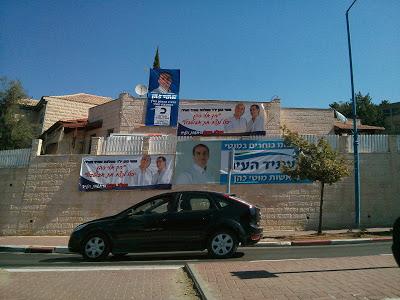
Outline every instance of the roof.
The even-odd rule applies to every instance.
[[[23,106],[26,106],[31,107],[36,106],[39,102],[38,100],[30,98],[22,98],[24,99],[19,99],[18,98],[17,103]]]
[[[383,131],[386,129],[383,127],[374,126],[358,124],[357,127],[358,130],[379,130]],[[345,130],[352,130],[353,128],[353,123],[347,123],[335,122],[334,127]]]
[[[103,104],[112,100],[112,98],[83,93],[80,93],[76,94],[67,95],[53,96],[43,96],[42,99],[47,100],[55,100],[59,99],[64,100],[76,102],[83,103],[98,105]]]
[[[83,119],[65,120],[60,120],[55,123],[40,135],[42,137],[43,137],[48,133],[56,129],[61,127],[64,128],[72,128],[70,129],[77,128],[84,128],[86,127],[88,123],[88,119],[86,118],[81,118]]]

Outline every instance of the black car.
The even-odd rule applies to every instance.
[[[232,256],[236,251],[238,245],[249,245],[257,243],[262,238],[262,229],[259,224],[261,218],[259,209],[245,201],[233,196],[214,192],[194,191],[186,191],[161,194],[143,201],[113,216],[94,220],[77,226],[71,234],[68,247],[71,252],[81,253],[85,259],[97,261],[106,258],[111,251],[115,255],[122,255],[132,252],[152,252],[201,250],[208,249],[209,254],[216,258],[224,258]]]
[[[400,216],[395,222],[393,226],[393,240],[392,249],[393,255],[399,267],[400,267]]]

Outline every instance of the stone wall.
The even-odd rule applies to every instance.
[[[312,134],[319,135],[334,134],[333,125],[335,121],[334,114],[332,109],[321,109],[299,108],[281,108],[280,113],[280,121],[282,125],[285,125],[292,131],[298,132],[302,134]]]
[[[52,98],[47,100],[44,118],[42,127],[41,132],[43,132],[53,125],[55,123],[60,120],[67,120],[83,118],[87,118],[88,116],[89,108],[94,107],[94,104],[83,103],[74,101],[70,101],[56,98]]]
[[[36,144],[33,150],[29,168],[0,169],[0,235],[69,235],[74,226],[82,222],[116,213],[161,191],[155,190],[79,192],[78,185],[80,166],[83,155],[47,155],[37,156],[37,150],[42,145]],[[263,215],[262,223],[265,230],[277,230],[302,229],[311,230],[316,229],[318,220],[319,184],[272,184],[270,185],[232,185],[231,192],[261,207]],[[360,154],[361,186],[361,221],[364,226],[369,227],[391,226],[396,217],[400,216],[400,186],[398,180],[400,173],[400,153],[395,145],[395,138],[390,138],[390,152],[382,153]],[[354,192],[352,175],[325,189],[324,216],[323,228],[351,228],[354,222]],[[172,190],[211,190],[224,192],[227,187],[219,185],[194,185],[192,186],[174,186]],[[352,169],[352,154],[345,154],[349,165]]]

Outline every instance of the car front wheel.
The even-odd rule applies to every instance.
[[[232,256],[236,252],[238,245],[238,241],[236,235],[232,232],[228,230],[220,230],[211,235],[208,245],[208,251],[211,256],[215,258],[227,258]]]
[[[85,259],[93,261],[99,261],[105,259],[108,255],[110,251],[110,244],[108,239],[105,235],[101,233],[96,233],[98,234],[92,234],[88,237],[86,239],[83,244],[82,254]]]

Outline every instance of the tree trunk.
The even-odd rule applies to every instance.
[[[321,182],[320,199],[319,216],[318,233],[319,234],[323,233],[322,232],[322,215],[323,203],[324,187],[324,182]]]

